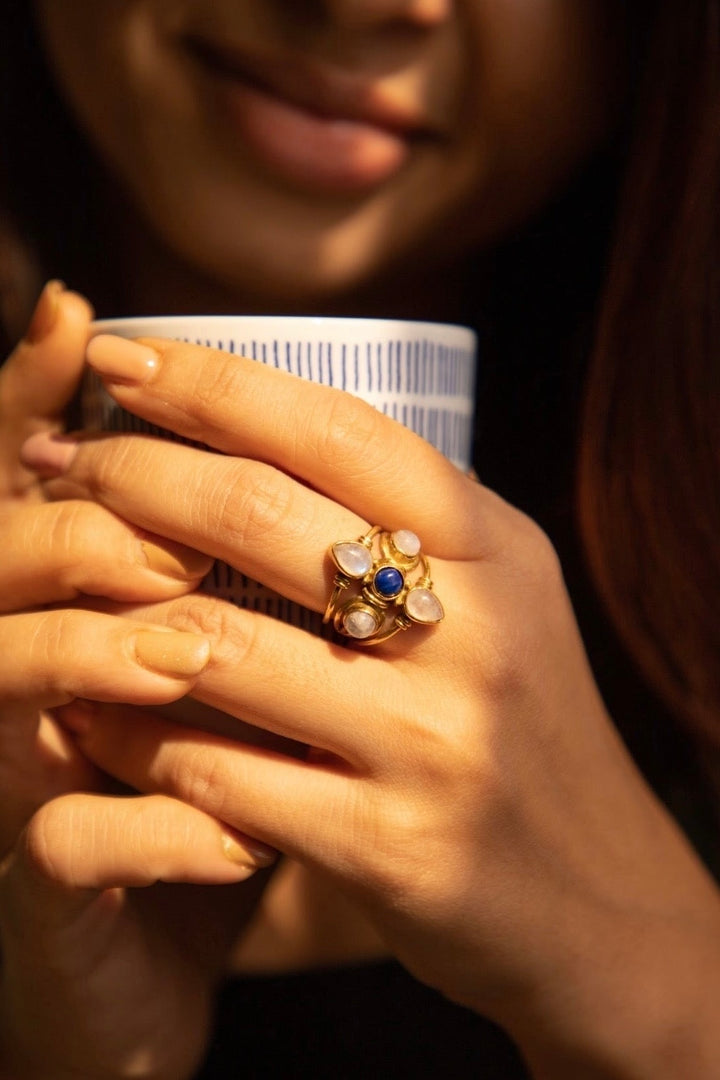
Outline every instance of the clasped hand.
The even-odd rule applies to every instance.
[[[413,628],[371,651],[347,647],[187,588],[178,595],[120,597],[110,590],[82,616],[161,626],[211,642],[209,660],[182,688],[197,701],[310,749],[304,757],[185,727],[159,714],[99,702],[113,698],[85,681],[66,695],[96,701],[65,705],[60,714],[76,754],[136,792],[155,794],[284,852],[337,882],[369,915],[395,955],[423,980],[503,1023],[539,1061],[551,1045],[578,1045],[619,1008],[617,968],[600,962],[606,940],[642,959],[638,979],[649,976],[645,943],[671,942],[686,932],[687,916],[716,934],[716,899],[712,887],[630,762],[607,716],[590,670],[553,548],[536,524],[463,474],[419,438],[353,397],[218,351],[162,341],[135,343],[98,337],[88,349],[89,360],[119,404],[148,421],[207,446],[207,450],[137,434],[65,439],[42,433],[25,444],[24,462],[43,478],[55,506],[86,504],[124,528],[223,560],[296,602],[322,613],[333,583],[328,544],[362,535],[372,525],[412,529],[421,537],[446,618],[436,629]],[[157,703],[142,682],[143,672],[124,672],[125,702]],[[201,879],[205,851],[199,844],[189,878]],[[633,1000],[637,988],[630,977],[621,990]]]

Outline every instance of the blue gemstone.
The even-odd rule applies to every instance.
[[[404,584],[404,579],[402,573],[394,567],[387,566],[379,569],[375,575],[373,581],[374,587],[377,593],[384,598],[390,599],[399,595],[403,588]]]

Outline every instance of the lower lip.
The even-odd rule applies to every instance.
[[[245,82],[240,78],[213,71],[213,83],[225,120],[264,168],[285,181],[304,188],[342,195],[365,191],[385,182],[401,169],[410,154],[409,138],[360,121],[325,118]]]

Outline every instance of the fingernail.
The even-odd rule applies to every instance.
[[[87,361],[96,372],[108,380],[132,384],[145,384],[157,373],[160,359],[159,354],[153,349],[137,342],[106,334],[102,334],[90,339],[86,353]]]
[[[147,540],[141,543],[142,553],[147,563],[148,568],[164,576],[179,580],[192,580],[204,577],[210,570],[213,564],[212,558],[185,546],[168,541],[162,546]]]
[[[50,334],[57,322],[60,298],[65,290],[65,286],[60,280],[51,280],[44,287],[38,300],[25,335],[25,340],[31,344],[38,344]]]
[[[231,862],[256,868],[263,868],[273,865],[278,857],[278,853],[275,849],[256,840],[227,829],[222,834],[222,844],[225,855]]]
[[[45,432],[39,432],[29,437],[21,447],[20,456],[23,464],[34,471],[47,475],[59,475],[67,471],[75,457],[78,447],[78,442],[71,437]]]
[[[134,648],[136,661],[143,667],[171,677],[186,678],[198,675],[206,666],[210,658],[210,643],[206,638],[190,633],[174,631],[152,630],[138,630],[134,636]]]

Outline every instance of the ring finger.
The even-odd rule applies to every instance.
[[[421,678],[415,652],[394,656],[391,663],[376,651],[348,651],[273,618],[248,611],[213,598],[195,595],[130,611],[133,619],[145,618],[181,631],[206,634],[212,642],[212,661],[193,686],[192,696],[200,705],[227,715],[223,721],[212,714],[206,719],[201,708],[188,710],[183,702],[181,720],[186,716],[192,725],[247,741],[259,741],[241,724],[225,723],[229,716],[275,735],[319,748],[365,770],[390,732],[401,737],[403,727],[426,715],[432,692],[427,690],[432,671]],[[432,670],[452,671],[452,658],[443,649],[439,660],[434,649]],[[181,715],[175,708],[169,711],[173,719]],[[338,724],[339,711],[345,720]]]

